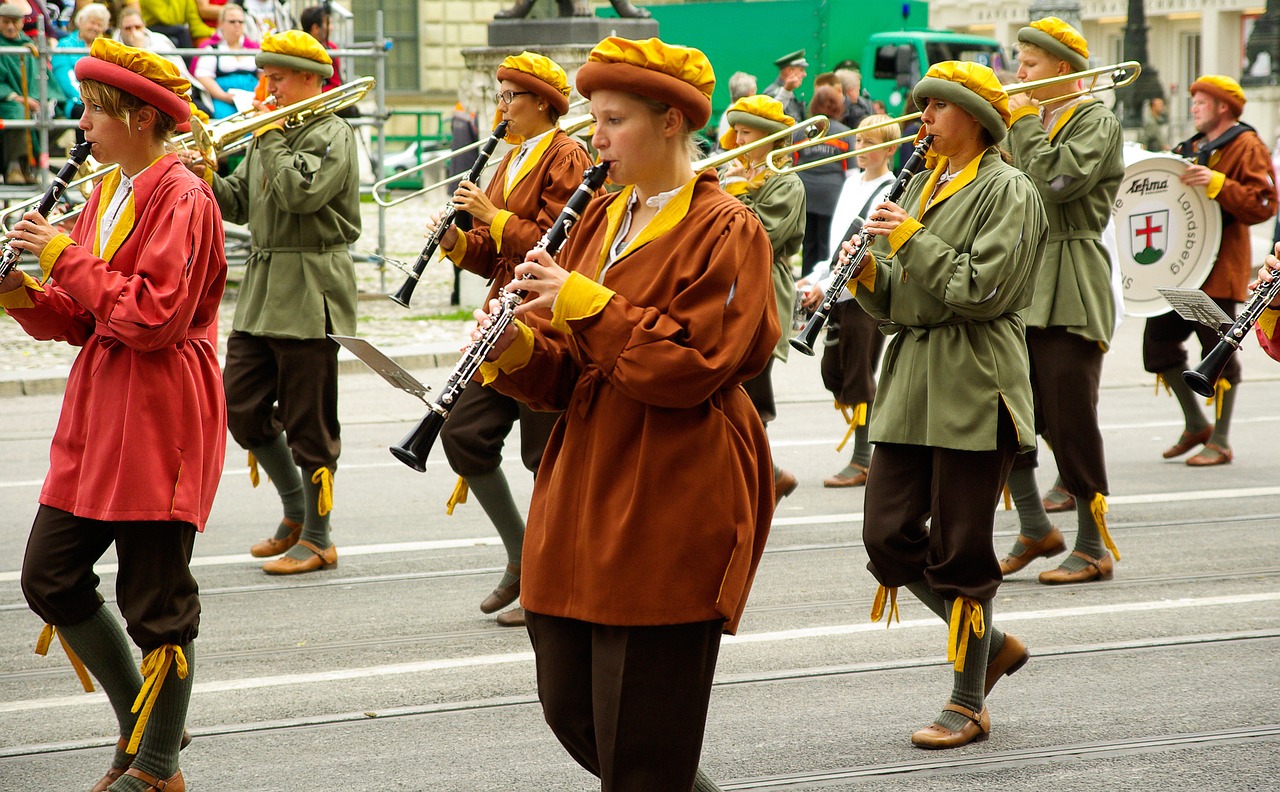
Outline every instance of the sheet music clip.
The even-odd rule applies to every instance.
[[[1198,288],[1156,287],[1157,291],[1164,297],[1178,314],[1185,319],[1197,322],[1221,332],[1224,325],[1229,326],[1235,321],[1225,313],[1211,298]]]
[[[402,367],[363,338],[334,335],[328,336],[353,354],[394,387],[411,394],[427,404],[426,394],[431,390]]]

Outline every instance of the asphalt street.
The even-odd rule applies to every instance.
[[[949,752],[923,752],[908,737],[936,717],[949,691],[945,626],[903,591],[900,625],[870,624],[868,614],[874,590],[861,540],[863,490],[824,490],[820,480],[842,467],[842,422],[821,387],[816,360],[797,355],[775,371],[781,414],[769,430],[777,460],[802,482],[780,507],[740,633],[723,643],[702,764],[727,789],[1051,789],[1270,790],[1280,775],[1280,482],[1276,475],[1280,365],[1247,348],[1233,432],[1234,464],[1197,470],[1159,456],[1181,431],[1176,402],[1155,390],[1139,363],[1140,321],[1128,321],[1106,359],[1101,410],[1112,491],[1108,521],[1122,555],[1113,581],[1049,588],[1035,581],[1046,560],[1006,579],[995,604],[994,622],[1025,640],[1034,658],[991,693],[991,739]],[[189,725],[195,739],[181,759],[189,790],[295,790],[586,791],[599,786],[563,752],[540,716],[527,636],[480,613],[477,605],[496,583],[505,557],[495,534],[475,502],[444,515],[454,480],[438,448],[422,475],[394,460],[387,451],[422,416],[423,405],[369,373],[347,373],[340,379],[344,448],[335,488],[334,537],[341,561],[334,570],[287,578],[266,577],[246,549],[274,529],[279,506],[270,487],[250,488],[243,452],[231,445],[209,529],[197,539],[193,567],[202,588],[203,612]],[[0,790],[86,789],[107,769],[116,728],[103,694],[82,692],[59,647],[43,658],[31,653],[42,623],[25,608],[18,574],[61,398],[55,394],[0,399],[10,423],[0,445]],[[1018,528],[1015,512],[997,514],[996,550],[1003,555]],[[504,464],[518,497],[527,502],[533,481],[516,458]],[[691,466],[665,472],[674,488],[718,473]],[[114,559],[109,552],[99,565],[103,593],[113,608]],[[448,368],[414,370],[438,390]],[[1053,478],[1052,455],[1045,451],[1039,478],[1046,489]],[[1074,515],[1056,521],[1072,540]]]

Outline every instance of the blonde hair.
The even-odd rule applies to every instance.
[[[81,81],[80,88],[81,96],[85,105],[96,105],[101,107],[108,116],[124,123],[128,129],[132,132],[132,114],[144,107],[151,107],[156,113],[156,122],[154,129],[160,140],[167,140],[176,129],[177,122],[170,116],[132,95],[113,86],[95,80],[87,79]]]
[[[883,114],[869,115],[861,121],[857,128],[859,130],[878,124],[886,124],[885,126],[865,132],[857,132],[858,136],[862,137],[867,144],[877,144],[896,139],[902,136],[900,124],[891,122],[895,119]]]
[[[682,114],[684,125],[680,140],[690,161],[698,160],[702,153],[698,145],[697,130],[690,119]],[[627,91],[628,96],[643,105],[655,116],[661,116],[674,106],[658,100]]]

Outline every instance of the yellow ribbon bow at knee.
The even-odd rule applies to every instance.
[[[165,644],[149,653],[142,662],[141,669],[144,680],[130,712],[140,713],[126,749],[127,753],[136,754],[146,725],[171,666],[175,666],[178,678],[185,679],[188,673],[188,664],[182,649],[175,644]]]
[[[877,622],[885,615],[886,601],[888,605],[888,618],[885,623],[887,629],[896,618],[899,623],[901,622],[898,606],[896,601],[897,587],[887,587],[880,585],[877,590],[873,603],[870,616],[872,622]]]
[[[986,630],[982,605],[976,600],[964,596],[956,598],[953,604],[949,626],[948,661],[954,662],[954,671],[963,674],[970,633],[980,639],[984,636]]]

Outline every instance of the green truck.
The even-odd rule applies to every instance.
[[[729,104],[728,81],[733,72],[741,71],[756,75],[761,92],[778,76],[774,60],[796,50],[805,49],[809,75],[796,93],[805,103],[812,96],[813,78],[845,61],[855,62],[863,76],[863,87],[872,100],[883,101],[890,115],[901,115],[910,89],[933,63],[948,60],[977,61],[998,70],[1008,68],[1000,43],[990,38],[928,29],[928,7],[926,2],[889,3],[866,0],[748,0],[744,2],[694,2],[646,6],[659,23],[659,36],[668,43],[697,47],[710,58],[718,79],[713,101],[716,119]],[[612,15],[611,8],[600,14]]]

